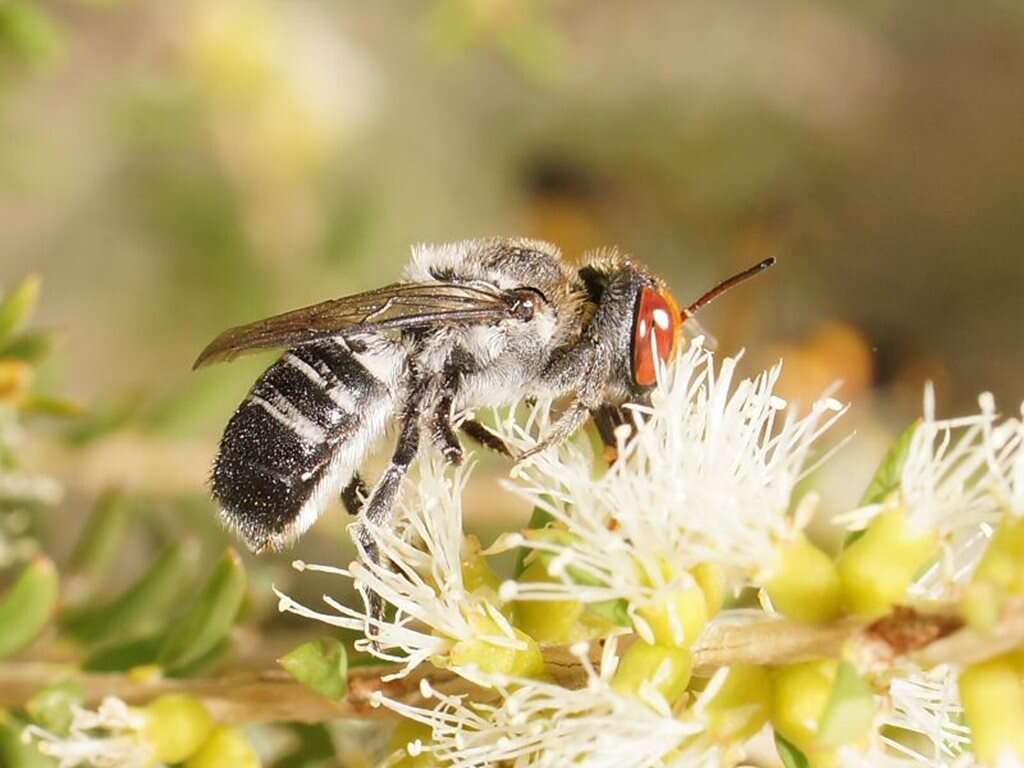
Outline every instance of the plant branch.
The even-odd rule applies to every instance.
[[[487,701],[490,694],[450,672],[425,664],[407,677],[385,682],[381,678],[395,669],[388,666],[356,667],[349,671],[349,692],[343,700],[334,703],[307,689],[276,668],[203,679],[141,678],[135,675],[80,673],[71,665],[40,662],[0,663],[0,707],[19,707],[44,686],[71,677],[83,684],[88,701],[94,704],[105,696],[116,696],[131,704],[142,704],[163,693],[180,692],[192,694],[203,700],[219,720],[230,723],[282,721],[318,722],[340,718],[367,717],[389,714],[370,706],[371,695],[379,691],[386,696],[412,704],[423,703],[419,688],[420,679],[428,678],[432,687],[446,693],[472,693],[475,701]],[[836,656],[851,642],[870,647],[872,658],[892,661],[903,656],[928,667],[941,663],[972,663],[1024,644],[1024,600],[1008,604],[998,625],[988,635],[960,626],[950,613],[922,614],[905,608],[876,623],[847,619],[824,626],[803,625],[784,620],[767,619],[738,623],[722,622],[710,626],[694,649],[694,668],[697,675],[709,675],[722,666],[737,664],[777,665]],[[562,685],[579,686],[585,678],[579,661],[564,647],[545,648],[545,659],[552,676]]]

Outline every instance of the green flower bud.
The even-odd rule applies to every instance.
[[[663,593],[653,602],[638,608],[636,613],[651,628],[656,644],[685,648],[690,647],[702,631],[708,620],[708,610],[705,596],[699,585],[695,584],[689,588]]]
[[[612,680],[612,688],[622,694],[636,696],[645,684],[653,685],[661,694],[669,704],[673,704],[685,692],[690,679],[692,668],[692,655],[689,650],[673,646],[651,645],[639,640],[631,645],[620,658],[618,666]]]
[[[214,730],[202,747],[185,762],[185,768],[245,768],[260,768],[261,761],[247,737],[238,729],[221,725]]]
[[[214,727],[213,718],[204,705],[196,698],[183,694],[169,694],[157,698],[144,708],[148,718],[142,737],[153,747],[155,759],[161,763],[176,763],[184,761],[192,755],[207,741]]]
[[[966,722],[971,732],[972,749],[978,758],[987,765],[995,765],[1002,754],[1008,752],[1018,757],[1024,757],[1024,687],[1021,683],[1020,672],[1010,657],[1004,656],[970,666],[963,671],[959,679],[959,689]]]
[[[870,618],[879,617],[889,612],[893,605],[903,601],[908,587],[923,568],[937,555],[938,541],[935,531],[917,531],[911,526],[905,509],[897,508],[882,512],[873,519],[864,534],[843,551],[837,564],[846,605],[853,613]]]
[[[809,541],[802,532],[794,538],[780,544],[778,567],[765,587],[775,608],[785,615],[798,621],[815,624],[823,623],[834,619],[840,614],[842,591],[838,572],[832,559]]]
[[[762,667],[751,665],[735,665],[728,669],[724,682],[703,709],[710,737],[719,744],[742,743],[759,731],[768,720],[771,710],[771,682],[767,671]]]

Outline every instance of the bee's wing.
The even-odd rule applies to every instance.
[[[246,352],[291,347],[325,338],[342,336],[353,333],[442,324],[487,324],[515,316],[518,305],[516,295],[485,283],[465,284],[426,282],[422,283],[396,283],[371,291],[328,301],[227,330],[211,342],[195,361],[194,368],[232,359]]]

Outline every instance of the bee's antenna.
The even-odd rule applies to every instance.
[[[776,257],[770,257],[757,264],[723,281],[708,291],[681,312],[685,320],[692,316],[700,309],[730,289],[774,265],[776,261]]]

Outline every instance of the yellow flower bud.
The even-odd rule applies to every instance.
[[[765,668],[752,665],[735,665],[728,669],[724,682],[704,708],[709,736],[719,744],[742,743],[759,731],[768,719],[771,711],[771,681]]]
[[[701,563],[694,567],[692,571],[693,576],[704,593],[708,614],[712,618],[720,612],[724,604],[726,596],[726,583],[725,572],[720,565],[713,563]]]
[[[650,628],[657,644],[686,648],[692,645],[708,621],[708,610],[704,592],[695,584],[690,587],[661,594],[652,602],[637,609],[637,614]]]
[[[214,721],[206,707],[196,698],[183,694],[168,694],[155,699],[144,708],[148,718],[143,734],[145,741],[152,747],[156,760],[161,763],[178,763],[192,755],[207,741],[214,727]]]
[[[1007,516],[999,526],[975,572],[974,582],[988,582],[1007,592],[1014,594],[1024,594],[1024,567],[1021,563],[1024,558],[1024,518]]]
[[[873,519],[864,534],[843,551],[837,564],[846,605],[854,613],[871,619],[889,613],[893,605],[904,600],[907,588],[924,567],[937,556],[938,542],[935,531],[917,531],[911,526],[904,508],[883,511]]]
[[[442,764],[430,752],[420,752],[412,756],[407,750],[407,746],[412,743],[418,741],[424,744],[429,743],[433,737],[431,729],[422,723],[402,718],[398,723],[392,735],[389,747],[392,754],[402,749],[401,757],[395,762],[386,763],[391,768],[436,768]]]
[[[970,666],[962,672],[959,681],[959,689],[966,722],[971,732],[972,749],[979,759],[987,765],[995,765],[1001,755],[1007,752],[1019,758],[1024,757],[1024,687],[1021,683],[1019,672],[1010,658],[1005,656]]]
[[[545,674],[543,657],[536,641],[520,630],[513,628],[515,638],[525,643],[526,648],[521,650],[492,643],[479,637],[483,635],[501,636],[504,634],[492,618],[483,614],[474,614],[468,617],[474,633],[474,638],[457,642],[448,653],[448,664],[453,667],[474,666],[482,672],[490,674],[505,674],[523,677],[539,677]]]
[[[486,560],[480,553],[480,543],[476,536],[467,536],[461,563],[461,568],[463,584],[466,591],[471,593],[483,588],[496,594],[500,588],[501,580],[492,570]]]
[[[185,762],[185,768],[260,768],[261,762],[258,755],[245,735],[238,729],[225,726],[220,726],[213,731],[209,738],[196,753]]]
[[[618,666],[612,680],[612,688],[618,692],[628,695],[637,695],[645,684],[653,685],[661,694],[669,704],[673,704],[686,690],[692,672],[692,654],[687,649],[660,645],[651,645],[639,640],[631,645],[620,658]]]
[[[832,559],[809,541],[802,532],[794,538],[784,542],[780,546],[778,567],[765,586],[775,608],[785,615],[799,621],[807,623],[824,623],[837,617],[840,613],[842,593],[838,572]]]
[[[771,679],[771,721],[776,731],[804,752],[813,751],[820,721],[829,701],[838,665],[833,659],[792,665],[776,670]]]
[[[576,626],[584,611],[584,605],[577,601],[555,601],[526,600],[514,602],[514,624],[540,643],[566,644],[576,640]],[[542,562],[537,558],[524,571],[519,579],[525,582],[553,582]]]
[[[979,631],[986,632],[992,629],[998,620],[1002,602],[1002,598],[998,587],[987,581],[975,581],[968,586],[960,604],[960,613],[966,623],[973,628]]]

